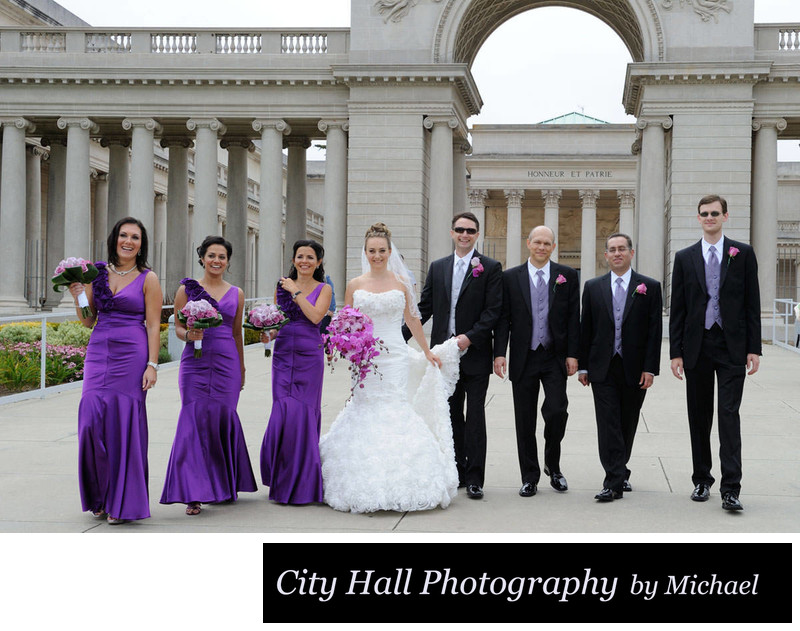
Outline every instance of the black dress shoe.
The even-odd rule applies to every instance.
[[[697,484],[694,489],[691,495],[691,498],[693,501],[704,502],[708,500],[710,496],[710,487],[705,484]]]
[[[471,484],[467,486],[467,496],[472,499],[481,499],[484,494],[481,485]]]
[[[623,483],[623,487],[622,488],[623,492],[632,492],[632,488],[630,484],[629,480],[625,479]]]
[[[537,494],[537,485],[531,482],[527,482],[522,485],[519,491],[519,495],[523,497],[529,497]]]
[[[550,484],[556,491],[563,492],[568,490],[567,482],[564,476],[559,472],[554,472],[550,474]]]
[[[735,511],[743,510],[743,506],[739,500],[737,495],[732,492],[728,492],[722,495],[722,508],[726,510],[730,510]]]
[[[601,492],[595,495],[595,499],[600,501],[609,502],[614,500],[623,498],[623,493],[619,491],[614,491],[605,487]]]

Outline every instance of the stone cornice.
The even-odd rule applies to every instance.
[[[623,100],[627,114],[637,115],[639,107],[642,87],[648,85],[687,85],[756,84],[767,80],[773,64],[768,61],[743,61],[741,62],[663,62],[633,63],[628,65]]]
[[[389,84],[420,85],[452,85],[458,90],[470,115],[478,114],[483,104],[478,88],[467,64],[410,64],[406,65],[355,64],[351,65],[332,65],[333,76],[349,87],[383,86]]]

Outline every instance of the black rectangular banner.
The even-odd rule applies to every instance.
[[[523,622],[716,623],[791,623],[792,576],[791,571],[791,544],[635,544],[613,543],[583,544],[522,543],[398,544],[342,543],[338,544],[292,544],[279,546],[264,544],[263,623],[352,622],[356,611],[360,622],[414,622],[471,623],[509,621]]]

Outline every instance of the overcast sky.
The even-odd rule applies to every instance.
[[[625,114],[622,102],[626,66],[632,59],[618,36],[601,21],[580,10],[552,7],[546,7],[522,13],[500,26],[483,45],[472,68],[484,105],[481,114],[469,120],[469,124],[537,123],[575,110],[609,122],[633,122],[633,118]],[[137,0],[133,2],[90,0],[60,0],[60,4],[93,26],[206,27],[347,27],[350,23],[350,0],[226,0]],[[800,0],[755,0],[755,22],[800,22]],[[800,160],[800,148],[796,140],[779,142],[779,160]]]

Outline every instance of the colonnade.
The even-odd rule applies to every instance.
[[[255,294],[271,297],[276,282],[287,266],[284,253],[284,149],[287,145],[285,239],[289,249],[295,240],[306,237],[306,151],[311,138],[291,135],[291,126],[282,119],[235,121],[226,124],[215,118],[191,118],[167,125],[152,118],[123,118],[112,127],[106,120],[100,125],[88,117],[62,117],[37,129],[38,123],[25,117],[1,117],[2,141],[0,155],[0,245],[12,261],[25,262],[27,242],[37,241],[46,234],[46,252],[40,257],[46,281],[60,260],[68,256],[94,257],[97,243],[104,242],[110,228],[123,216],[135,216],[143,222],[150,238],[150,264],[154,264],[154,246],[161,243],[165,254],[158,270],[167,292],[173,292],[182,277],[191,274],[195,247],[209,234],[222,234],[222,220],[219,211],[219,183],[225,184],[225,235],[235,248],[229,281],[244,288],[248,252],[255,251]],[[328,138],[325,187],[326,270],[338,288],[345,285],[347,177],[347,119],[317,120],[317,130]],[[22,313],[39,302],[27,286],[22,264],[0,266],[0,311]],[[248,154],[256,150],[254,139],[261,142],[258,226],[248,225]],[[168,153],[166,190],[156,190],[154,145],[157,141]],[[107,163],[92,158],[91,143],[94,138],[107,150]],[[42,200],[42,158],[50,161],[46,200]],[[227,151],[227,183],[221,178],[218,147]],[[57,307],[64,296],[48,289],[46,306]],[[193,180],[193,208],[190,204],[190,180]]]

